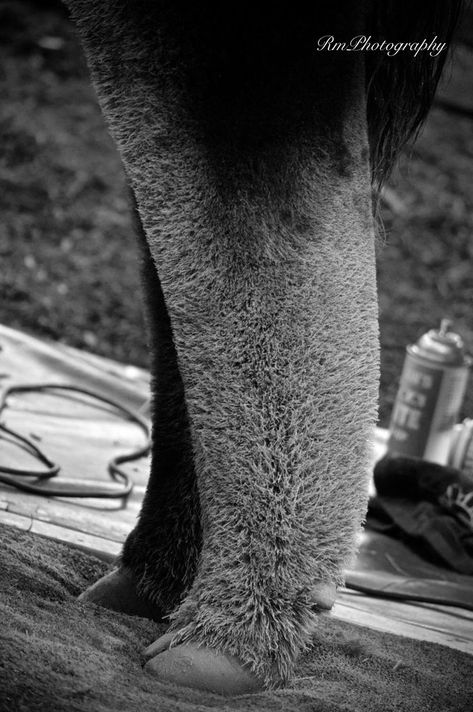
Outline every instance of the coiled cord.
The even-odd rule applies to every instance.
[[[139,459],[149,454],[150,448],[150,430],[148,422],[145,418],[114,400],[77,386],[52,383],[34,384],[17,385],[6,388],[0,395],[0,413],[5,409],[9,396],[20,393],[58,391],[74,392],[97,400],[110,406],[141,428],[147,440],[144,446],[129,453],[117,456],[108,463],[108,471],[112,479],[122,483],[121,487],[113,490],[97,486],[70,487],[64,486],[57,487],[27,482],[22,478],[35,478],[41,480],[52,479],[60,473],[60,465],[51,461],[43,451],[29,438],[0,423],[0,429],[7,434],[45,466],[42,470],[32,470],[8,467],[0,464],[0,481],[17,489],[30,493],[45,496],[112,499],[127,498],[133,490],[133,484],[120,465]]]

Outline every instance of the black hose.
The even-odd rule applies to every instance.
[[[64,486],[43,485],[24,481],[25,477],[43,480],[54,478],[60,471],[60,466],[50,460],[32,440],[1,423],[0,429],[9,435],[45,466],[42,470],[32,470],[8,467],[0,464],[0,482],[29,493],[45,496],[73,497],[78,498],[105,498],[109,499],[126,498],[132,491],[133,485],[126,473],[120,468],[121,464],[139,459],[149,454],[150,448],[150,429],[146,419],[114,400],[77,386],[51,383],[29,384],[12,386],[4,390],[0,396],[0,414],[7,405],[7,398],[16,393],[55,391],[58,390],[78,393],[97,400],[110,406],[140,427],[146,435],[146,441],[144,446],[129,453],[117,456],[108,463],[108,472],[113,480],[123,483],[122,487],[113,490],[97,487],[80,486],[79,488]]]

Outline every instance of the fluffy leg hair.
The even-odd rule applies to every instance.
[[[165,596],[163,570],[172,568],[176,538],[190,525],[182,546],[192,549],[187,561],[194,562],[199,530],[192,505],[184,506],[178,498],[197,500],[192,470],[197,482],[202,545],[193,584],[172,615],[173,643],[193,642],[237,657],[270,687],[285,683],[317,620],[312,591],[316,582],[342,582],[344,568],[352,557],[366,507],[370,449],[376,414],[378,355],[374,248],[362,54],[315,52],[314,37],[336,33],[343,41],[364,30],[358,4],[347,0],[306,9],[260,5],[248,15],[243,4],[228,18],[219,2],[189,5],[177,1],[67,0],[79,30],[102,107],[120,151],[137,201],[152,262],[148,262],[149,279],[160,284],[169,319],[167,350],[175,349],[177,369],[163,402],[179,413],[177,431],[183,435],[183,453],[176,442],[164,454],[157,443],[150,483],[140,522],[125,548],[125,558],[139,574],[141,589],[156,600]],[[186,589],[195,570],[184,563],[176,575]],[[160,411],[154,423],[156,440],[167,414]],[[167,486],[156,484],[168,467],[173,470]],[[171,405],[173,382],[179,397],[175,409]]]
[[[152,471],[141,510],[138,524],[126,540],[119,563],[132,572],[139,596],[156,606],[163,614],[167,614],[175,608],[194,580],[201,544],[200,509],[194,466],[189,421],[187,414],[182,379],[180,375],[170,322],[159,279],[147,243],[135,201],[133,196],[136,235],[138,236],[142,263],[142,274],[151,361],[152,387]]]

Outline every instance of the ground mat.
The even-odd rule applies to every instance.
[[[365,528],[362,537],[362,543],[353,569],[347,572],[346,578],[347,586],[374,595],[403,600],[426,601],[443,605],[450,605],[473,610],[473,576],[465,576],[438,566],[422,558],[402,541]]]
[[[321,617],[319,631],[298,664],[295,677],[287,689],[225,699],[218,696],[163,684],[142,672],[140,650],[163,632],[164,626],[76,602],[77,594],[106,569],[103,562],[75,548],[8,527],[0,526],[0,634],[0,708],[5,712],[53,712],[58,711],[115,712],[119,710],[147,712],[196,712],[204,709],[317,712],[341,711],[354,712],[420,712],[434,710],[440,712],[471,712],[473,696],[473,657],[442,646],[383,633],[338,621],[330,617]]]

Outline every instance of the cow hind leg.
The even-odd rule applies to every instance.
[[[135,230],[141,255],[141,267],[148,338],[151,356],[153,436],[151,473],[138,524],[127,539],[124,549],[113,570],[96,582],[80,595],[79,600],[95,604],[128,614],[159,620],[177,605],[194,578],[201,541],[199,505],[183,386],[178,366],[169,319],[158,276],[148,248],[133,196]]]
[[[188,7],[167,3],[68,0],[77,20],[99,95],[137,198],[149,248],[152,289],[162,286],[162,311],[152,308],[152,329],[169,329],[169,339],[154,341],[154,381],[153,468],[138,526],[127,540],[121,561],[133,574],[138,593],[172,614],[169,634],[147,651],[146,671],[168,681],[229,694],[282,685],[292,676],[296,659],[310,641],[324,597],[327,608],[354,552],[367,501],[371,440],[375,424],[378,368],[374,241],[371,211],[363,56],[314,52],[314,37],[346,28],[348,38],[363,30],[358,6],[347,0],[306,16],[287,10],[248,17],[241,11],[228,20],[219,14],[219,4]]]

